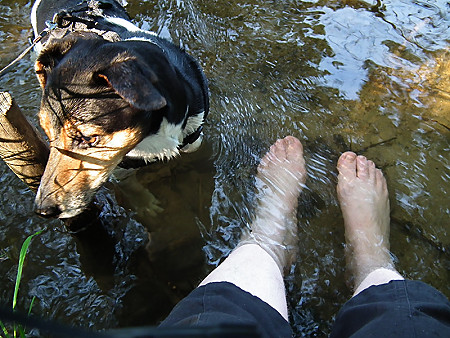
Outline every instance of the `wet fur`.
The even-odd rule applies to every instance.
[[[104,13],[111,15],[99,18],[103,26],[118,34],[120,41],[106,41],[95,32],[85,31],[67,32],[63,38],[48,38],[40,48],[35,68],[43,93],[39,116],[41,125],[50,140],[50,157],[36,197],[36,211],[43,216],[67,218],[77,215],[89,204],[98,188],[107,180],[114,168],[125,160],[139,161],[143,164],[157,159],[174,157],[182,150],[192,150],[199,146],[201,138],[187,147],[182,141],[199,129],[208,111],[208,97],[206,79],[195,60],[169,42],[139,29],[127,20],[126,14],[116,1],[106,0]],[[54,1],[40,0],[33,7],[32,20],[36,33],[43,27],[43,22],[64,6],[73,6],[79,1]]]

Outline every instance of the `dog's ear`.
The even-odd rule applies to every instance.
[[[45,48],[39,55],[36,61],[35,66],[35,70],[40,84],[43,89],[46,84],[48,72],[56,66],[68,51],[72,48],[76,41],[75,39],[56,39],[49,43]]]
[[[145,66],[141,66],[134,56],[121,56],[118,57],[105,69],[97,73],[96,76],[106,82],[106,84],[112,88],[125,100],[132,106],[138,109],[148,111],[155,111],[164,108],[167,104],[166,100],[155,86],[158,80],[157,76],[152,70]]]

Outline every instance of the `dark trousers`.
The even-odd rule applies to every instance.
[[[434,288],[424,283],[416,281],[402,280],[368,288],[345,303],[338,314],[330,338],[345,337],[378,337],[382,338],[399,337],[441,337],[450,338],[450,304],[446,297]],[[216,337],[292,337],[292,331],[287,321],[273,308],[258,298],[229,283],[220,282],[208,284],[196,289],[176,306],[166,320],[162,323],[160,327],[234,328],[238,330],[228,335],[225,330]]]

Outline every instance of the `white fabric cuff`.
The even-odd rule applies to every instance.
[[[372,286],[386,284],[393,280],[403,280],[404,278],[395,270],[388,269],[384,268],[380,268],[370,272],[367,276],[360,284],[356,289],[353,295],[353,297],[360,293],[362,291]]]

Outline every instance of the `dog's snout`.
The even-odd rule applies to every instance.
[[[61,209],[57,206],[46,206],[44,207],[36,208],[35,211],[40,216],[48,218],[55,217],[59,216],[61,213]]]

